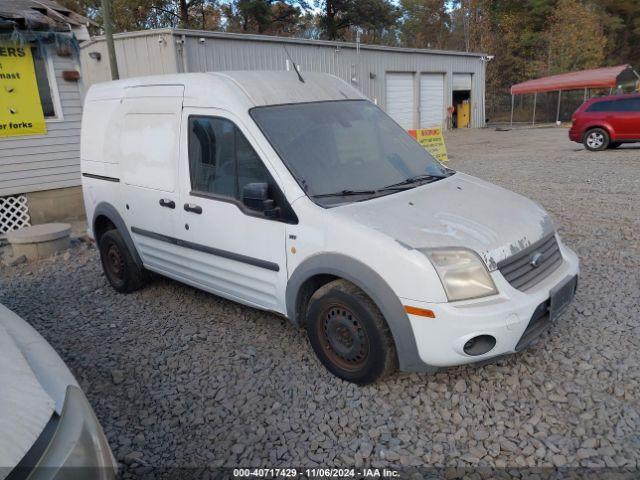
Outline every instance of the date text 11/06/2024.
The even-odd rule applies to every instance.
[[[401,473],[393,469],[381,468],[365,468],[361,469],[349,468],[305,468],[301,469],[291,468],[258,468],[248,469],[239,468],[232,471],[235,478],[248,478],[252,477],[263,478],[275,478],[279,477],[290,478],[301,476],[307,478],[398,478]]]

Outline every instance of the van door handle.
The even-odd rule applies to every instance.
[[[202,207],[199,206],[194,204],[185,203],[184,206],[184,210],[190,212],[198,214],[202,214]]]
[[[171,200],[164,199],[160,199],[159,203],[160,205],[160,206],[172,209],[175,209],[175,202]]]

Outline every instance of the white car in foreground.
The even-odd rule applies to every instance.
[[[30,325],[4,306],[0,305],[0,480],[9,479],[115,479],[117,466],[101,427],[89,403],[69,369],[49,344]]]
[[[306,327],[311,344],[323,364],[338,377],[365,385],[396,369],[418,371],[485,360],[520,350],[557,319],[572,299],[577,286],[578,258],[560,239],[548,214],[532,201],[487,182],[444,167],[380,109],[352,87],[330,74],[246,71],[171,75],[131,79],[94,85],[87,93],[83,112],[81,146],[83,189],[89,228],[98,245],[106,277],[116,290],[127,293],[143,286],[147,269],[238,302],[286,316],[292,323]]]

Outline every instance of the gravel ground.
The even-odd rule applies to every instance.
[[[567,140],[564,128],[502,132],[471,130],[447,135],[452,167],[489,180],[535,199],[551,212],[565,240],[582,259],[581,285],[573,305],[549,334],[528,350],[487,366],[453,368],[437,374],[398,374],[374,386],[358,387],[331,376],[316,359],[304,335],[281,318],[209,295],[166,279],[159,279],[142,291],[126,296],[115,293],[103,278],[96,249],[78,242],[71,251],[49,260],[0,269],[0,301],[26,319],[55,347],[76,375],[96,411],[126,477],[157,467],[196,466],[418,466],[461,467],[475,465],[521,467],[577,466],[590,467],[640,467],[640,163],[640,146],[593,154]]]

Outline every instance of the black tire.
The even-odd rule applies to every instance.
[[[115,290],[121,293],[128,293],[136,291],[145,285],[147,279],[145,271],[137,265],[119,232],[114,229],[103,234],[99,241],[99,248],[102,266],[106,278]]]
[[[601,128],[594,128],[589,130],[584,134],[583,143],[586,149],[592,151],[601,151],[607,149],[610,142],[610,138],[608,132]]]
[[[615,149],[619,147],[622,143],[623,142],[610,142],[607,148],[610,149]]]
[[[374,302],[361,290],[350,282],[343,280],[335,280],[317,290],[310,299],[307,310],[306,327],[309,340],[316,354],[325,367],[336,376],[350,382],[362,385],[370,384],[388,375],[397,369],[397,358],[395,345],[387,323]]]

